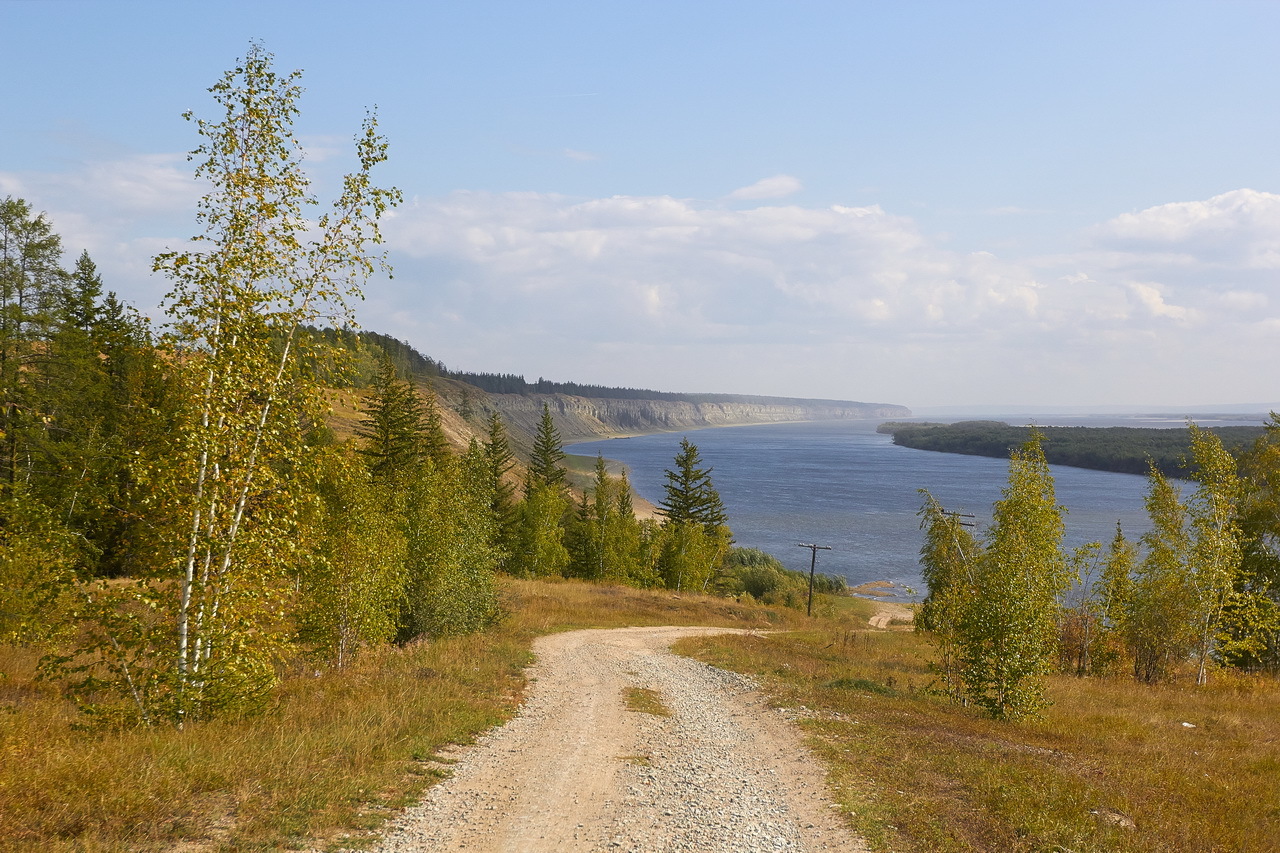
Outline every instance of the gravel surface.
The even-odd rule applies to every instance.
[[[517,717],[456,754],[451,777],[430,790],[426,799],[392,824],[378,850],[382,853],[465,850],[477,853],[563,851],[635,851],[639,853],[690,851],[861,851],[867,848],[843,825],[823,790],[823,771],[803,747],[795,729],[763,700],[750,679],[671,654],[668,646],[680,637],[730,630],[699,628],[631,628],[572,632],[539,638],[528,697]],[[671,716],[626,710],[625,697],[630,687],[656,690]]]

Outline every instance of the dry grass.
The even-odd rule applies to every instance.
[[[0,767],[0,850],[101,851],[240,851],[360,845],[383,820],[441,776],[443,764],[432,760],[446,744],[466,742],[515,711],[533,636],[567,628],[693,624],[782,629],[790,633],[692,639],[684,646],[715,663],[756,674],[780,705],[801,709],[802,723],[830,768],[832,789],[860,831],[881,847],[902,851],[1222,851],[1275,849],[1280,826],[1280,687],[1275,682],[1220,677],[1206,691],[1187,686],[1144,687],[1125,680],[1053,680],[1053,705],[1042,722],[1015,725],[990,721],[929,694],[928,650],[911,631],[863,631],[874,604],[850,599],[820,599],[813,621],[792,610],[740,604],[722,599],[579,584],[508,580],[501,587],[507,618],[491,632],[370,654],[344,673],[300,673],[287,681],[271,714],[191,727],[92,734],[76,729],[77,717],[52,686],[31,680],[36,654],[28,649],[0,649]]]
[[[184,732],[165,727],[93,734],[80,729],[75,711],[51,685],[33,680],[37,652],[0,646],[0,742],[0,851],[241,851],[360,845],[373,829],[439,777],[441,765],[431,760],[447,744],[463,743],[510,716],[518,702],[533,636],[568,628],[632,625],[707,624],[768,627],[810,624],[802,616],[713,598],[585,585],[510,580],[502,588],[506,620],[485,634],[373,651],[344,672],[300,673],[287,679],[274,709],[262,717],[189,726]]]
[[[189,726],[185,731],[163,728],[92,734],[76,729],[76,716],[55,694],[26,698],[0,717],[0,850],[160,850],[181,841],[192,842],[189,850],[268,850],[314,837],[360,832],[422,789],[433,773],[425,761],[445,744],[463,740],[505,718],[514,706],[527,653],[521,643],[496,635],[453,639],[370,654],[348,671],[288,680],[272,713],[254,718]]]
[[[1222,678],[1207,690],[1184,686],[1146,687],[1127,680],[1052,679],[1049,691],[1054,703],[1040,722],[1021,724],[998,723],[948,703],[929,692],[928,648],[909,632],[862,633],[810,632],[769,636],[727,636],[686,640],[682,646],[708,661],[759,676],[780,705],[807,709],[802,723],[829,768],[832,791],[858,829],[878,848],[902,851],[1264,851],[1280,847],[1280,689],[1274,681]]]

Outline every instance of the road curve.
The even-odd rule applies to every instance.
[[[382,853],[465,851],[474,853],[575,853],[579,851],[632,851],[650,853],[737,851],[861,851],[866,849],[843,824],[824,792],[822,769],[803,746],[795,729],[765,702],[749,679],[670,653],[669,644],[684,636],[730,632],[734,629],[671,627],[575,631],[538,638],[527,699],[517,717],[458,753],[451,777],[429,790],[426,799],[391,824],[378,850]],[[625,695],[629,686],[657,691],[671,717],[626,710]]]

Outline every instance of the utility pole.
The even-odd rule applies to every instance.
[[[814,544],[798,543],[797,547],[803,547],[811,549],[811,569],[809,579],[807,611],[807,615],[811,616],[812,610],[812,606],[815,570],[816,568],[816,554],[817,550],[832,550],[831,546],[823,546]]]

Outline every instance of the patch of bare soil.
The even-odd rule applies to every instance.
[[[902,624],[911,623],[914,619],[914,610],[899,604],[881,601],[877,603],[877,610],[869,620],[870,627],[888,630],[894,622]]]

